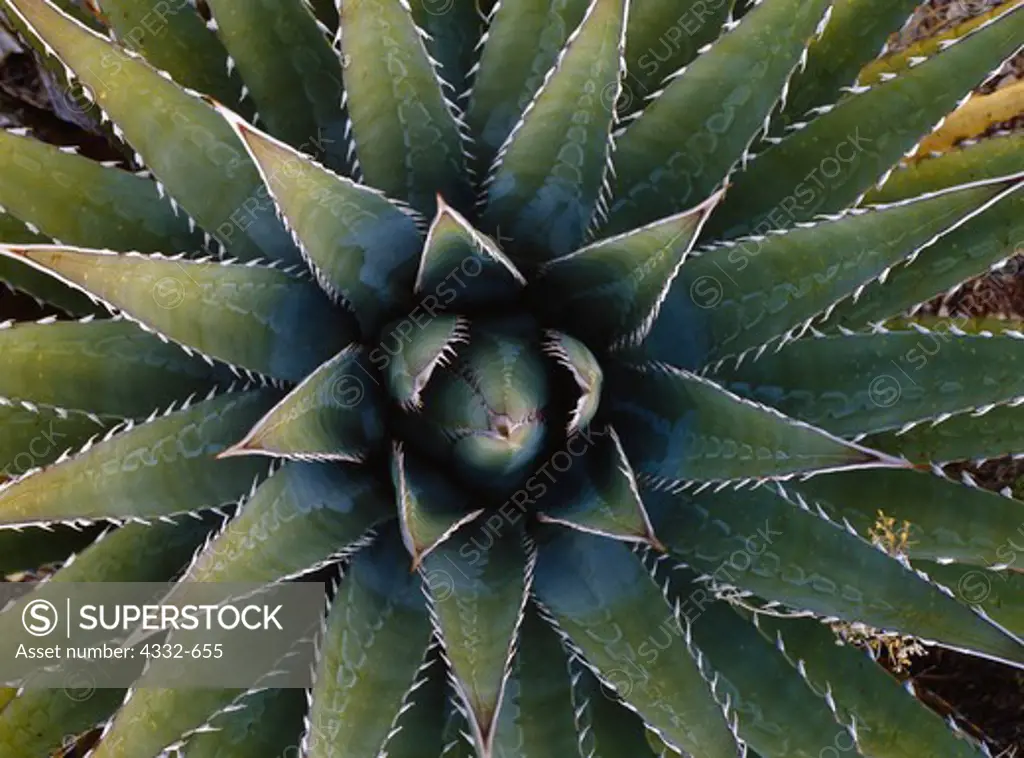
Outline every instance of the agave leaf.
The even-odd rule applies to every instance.
[[[368,356],[372,363],[386,371],[387,384],[392,397],[406,409],[421,408],[423,403],[422,395],[435,371],[447,364],[456,353],[457,345],[467,341],[467,322],[459,316],[434,315],[422,324],[415,314],[393,323],[382,331],[383,336],[378,346],[370,351]]]
[[[885,283],[872,282],[858,301],[849,300],[839,303],[828,323],[854,328],[879,321],[923,303],[937,294],[956,288],[966,280],[983,273],[1022,250],[1019,240],[1024,239],[1024,198],[1019,194],[1000,203],[927,248],[913,266],[895,268]],[[868,194],[866,201],[890,202],[962,181],[984,180],[1011,171],[1024,171],[1024,135],[1011,135],[987,139],[954,152],[895,171],[881,189]]]
[[[483,32],[484,15],[479,2],[452,2],[448,0],[416,0],[409,3],[413,19],[417,26],[429,35],[426,39],[426,46],[431,57],[437,61],[440,75],[450,88],[448,95],[461,97],[469,88],[472,69],[477,57],[477,48]]]
[[[243,83],[227,64],[228,54],[214,32],[206,24],[200,15],[194,2],[187,0],[162,5],[155,0],[93,0],[102,13],[102,18],[120,44],[143,55],[150,64],[167,72],[181,85],[217,98],[224,102],[235,104],[242,99]]]
[[[894,30],[909,18],[919,4],[917,0],[839,0],[835,4],[828,24],[821,36],[810,45],[805,66],[796,72],[790,81],[784,107],[773,125],[775,134],[780,135],[784,128],[806,120],[812,109],[831,105],[841,98],[842,89],[856,83],[862,68],[878,55]]]
[[[733,392],[773,407],[787,415],[843,436],[899,429],[903,424],[939,422],[951,414],[1024,396],[1024,337],[967,335],[954,328],[933,332],[920,327],[918,331],[841,335],[798,340],[755,361],[748,361],[735,368],[727,368],[715,377]],[[828,365],[828,372],[815,370]]]
[[[591,671],[577,661],[574,666],[573,688],[581,741],[581,754],[587,754],[583,748],[591,748],[595,758],[654,758],[676,754],[654,732],[648,731],[643,721],[636,713],[624,706],[612,688],[600,682]],[[622,688],[623,694],[627,698],[632,686],[632,677],[623,670],[614,670],[616,685]],[[661,743],[657,751],[652,751],[651,738]]]
[[[789,418],[768,407],[746,400],[695,374],[663,364],[650,364],[643,366],[618,366],[609,375],[611,420],[619,434],[628,457],[637,473],[663,481],[716,481],[786,476],[798,472],[865,466],[900,464],[864,448],[844,441],[810,425]]]
[[[963,606],[903,564],[833,522],[789,502],[767,488],[740,491],[706,492],[692,497],[645,490],[644,498],[659,536],[677,558],[685,561],[718,587],[735,587],[790,607],[849,622],[859,622],[884,631],[900,632],[967,653],[1017,665],[1024,663],[1024,642]]]
[[[77,412],[68,413],[45,407],[27,408],[23,405],[3,399],[0,403],[0,425],[3,429],[3,436],[0,440],[0,482],[17,477],[35,468],[48,465],[56,460],[67,450],[81,447],[93,436],[101,434],[117,424],[121,420],[108,417],[100,419],[96,417]]]
[[[846,472],[787,483],[786,488],[793,497],[802,497],[816,512],[819,508],[836,523],[848,523],[862,535],[869,536],[880,511],[900,524],[909,523],[909,542],[906,553],[913,559],[954,560],[970,565],[1013,564],[1015,553],[1007,545],[1008,541],[1018,538],[1024,517],[1024,502],[923,472],[903,471]]]
[[[95,444],[75,456],[0,486],[0,524],[12,525],[51,521],[87,521],[103,519],[157,518],[225,505],[237,501],[266,470],[266,463],[250,457],[218,462],[214,457],[242,435],[273,404],[277,393],[267,389],[215,397],[120,433]]]
[[[211,731],[202,730],[188,737],[180,749],[189,758],[222,758],[226,754],[261,756],[288,756],[298,745],[306,712],[306,694],[303,690],[270,688],[256,691],[240,698],[228,708],[213,716],[206,725]]]
[[[606,427],[604,431],[590,430],[594,436],[601,435],[593,444],[583,448],[581,465],[572,467],[558,478],[536,505],[538,520],[624,541],[659,545],[641,500],[634,475],[614,428]],[[572,450],[575,437],[566,444],[567,449]]]
[[[413,570],[418,568],[424,558],[452,535],[456,531],[481,515],[485,509],[471,510],[469,498],[450,483],[445,476],[416,456],[406,454],[400,445],[396,445],[391,455],[391,475],[395,490],[403,542],[412,559]]]
[[[71,153],[32,137],[0,130],[0,206],[42,234],[60,240],[65,244],[170,253],[202,251],[203,235],[191,229],[187,218],[177,214],[169,202],[161,197],[154,181],[117,168],[108,168],[86,157]],[[3,234],[3,242],[50,241],[21,239]]]
[[[811,690],[778,650],[728,604],[718,601],[707,602],[706,588],[696,581],[697,575],[683,564],[659,563],[655,580],[663,583],[669,603],[676,604],[695,643],[704,654],[705,674],[717,683],[716,693],[727,702],[738,723],[739,736],[763,758],[820,758],[840,744],[854,745],[854,737],[846,727],[836,723],[824,699]],[[656,665],[658,653],[656,649],[647,651]],[[697,607],[692,604],[700,596]]]
[[[94,748],[89,758],[128,758],[136,756],[161,754],[167,746],[178,743],[185,733],[204,724],[210,715],[229,705],[245,691],[238,689],[159,688],[150,686],[143,686],[131,691],[131,695],[117,711],[104,732],[103,739]]]
[[[308,262],[317,274],[321,284],[330,294],[352,306],[367,335],[378,328],[382,319],[402,301],[411,286],[421,242],[414,215],[389,201],[378,191],[338,176],[287,145],[253,129],[234,115],[221,109],[250,153]]]
[[[830,693],[837,717],[844,724],[856,724],[856,745],[862,754],[884,758],[917,758],[922,755],[940,755],[952,758],[980,758],[983,754],[978,747],[966,740],[956,738],[942,718],[927,708],[863,652],[848,645],[837,646],[835,634],[818,621],[810,619],[785,619],[769,614],[756,615],[756,624],[764,636],[776,645],[816,692],[823,696]]]
[[[340,464],[288,462],[254,492],[240,513],[197,557],[183,577],[184,582],[168,596],[184,602],[189,593],[189,584],[199,582],[269,583],[306,573],[342,555],[360,542],[370,529],[390,517],[390,495],[366,469]]]
[[[27,294],[40,303],[54,307],[71,316],[80,317],[105,313],[104,309],[93,303],[83,294],[24,263],[4,257],[0,257],[0,284],[16,292]],[[44,243],[50,241],[44,236],[30,232],[20,221],[0,211],[0,241],[20,243]],[[4,292],[4,287],[0,285],[0,294]]]
[[[220,37],[242,76],[268,132],[339,171],[348,167],[341,63],[305,0],[256,0],[240,4],[223,0],[212,0],[208,3]],[[198,91],[213,95],[223,102],[231,102],[197,86]]]
[[[569,756],[578,754],[579,744],[568,661],[557,636],[539,616],[535,608],[531,605],[526,608],[521,631],[521,640],[513,662],[498,718],[493,747],[493,758],[547,758],[551,756]]]
[[[437,296],[445,296],[443,305],[456,307],[488,305],[519,296],[526,282],[525,278],[492,240],[474,229],[467,220],[439,196],[437,200],[438,209],[427,235],[415,284],[416,293],[433,293],[432,307],[437,307]],[[423,304],[432,296],[423,297]]]
[[[829,0],[767,0],[758,4],[731,30],[669,82],[619,138],[615,156],[615,190],[608,223],[602,234],[617,234],[694,205],[719,187],[762,127],[830,4]]]
[[[398,0],[362,0],[341,4],[339,37],[344,61],[343,76],[359,171],[367,183],[429,215],[433,214],[436,192],[459,205],[468,197],[463,139],[455,110],[440,74],[428,53],[408,3]]]
[[[576,249],[606,212],[606,182],[612,150],[611,136],[624,65],[627,0],[593,0],[580,26],[572,34],[537,94],[528,104],[497,155],[486,180],[486,209],[483,222],[490,228],[499,228],[516,240],[518,253],[534,264],[538,255],[562,256]]]
[[[995,406],[988,404],[946,418],[944,414],[928,423],[919,423],[909,428],[906,424],[898,430],[870,434],[862,440],[865,445],[901,457],[919,465],[971,459],[984,460],[1017,454],[1024,450],[1024,439],[1021,434],[1024,424],[1024,409],[1019,398],[1015,398],[1007,404]]]
[[[482,46],[466,115],[466,122],[475,140],[473,148],[477,176],[482,178],[490,168],[500,148],[543,83],[546,75],[555,64],[570,35],[583,19],[592,0],[566,0],[556,3],[545,0],[519,0],[495,4]],[[524,45],[523,40],[530,40],[532,44]]]
[[[430,627],[419,573],[409,573],[401,542],[393,529],[379,541],[355,555],[334,600],[327,624],[311,697],[304,754],[312,758],[331,758],[338,755],[377,755],[389,736],[396,715],[417,682],[423,678],[427,669],[424,660],[430,637]]]
[[[856,201],[947,114],[955,108],[959,99],[968,93],[1017,50],[1024,35],[1024,7],[1017,6],[979,28],[918,66],[861,94],[851,96],[779,144],[765,151],[737,177],[721,208],[710,222],[707,231],[715,237],[731,237],[802,222],[817,214],[834,212]]]
[[[729,356],[738,356],[778,340],[786,341],[851,296],[857,300],[869,282],[885,278],[902,263],[927,254],[930,247],[991,208],[994,213],[1023,197],[1024,174],[948,190],[910,202],[859,211],[778,234],[738,239],[686,259],[643,348],[646,355],[685,367],[698,366]],[[691,324],[682,338],[678,324],[682,323]]]
[[[980,137],[990,131],[996,131],[999,125],[1012,120],[1019,114],[1024,97],[1024,82],[1018,81],[988,94],[975,94],[948,117],[938,129],[930,134],[919,144],[914,158],[920,159],[950,151],[961,141]]]
[[[952,590],[960,602],[981,608],[999,623],[1017,635],[1024,635],[1024,573],[1019,565],[1003,570],[982,570],[956,563],[946,564],[930,561],[914,560],[914,567],[923,571],[933,580]],[[1003,546],[1005,551],[1011,552],[1014,561],[1024,548],[1011,540],[1016,539],[1024,543],[1024,531],[1019,531]]]
[[[640,341],[656,320],[664,298],[698,235],[702,225],[721,197],[721,193],[716,193],[694,208],[612,238],[605,239],[547,263],[542,268],[536,286],[540,303],[558,323],[563,323],[575,334],[601,345]]]
[[[16,323],[0,331],[0,352],[4,357],[4,370],[0,376],[0,396],[63,409],[71,409],[107,417],[144,419],[154,411],[196,394],[204,395],[214,389],[226,389],[238,378],[225,366],[211,366],[197,357],[189,356],[176,345],[167,343],[123,318],[82,322]]]
[[[360,461],[384,438],[383,399],[365,365],[365,356],[359,346],[353,344],[315,370],[253,427],[246,437],[219,457],[257,454],[282,458],[318,460]]]
[[[618,103],[620,112],[630,113],[642,109],[646,98],[654,95],[660,88],[663,81],[693,61],[704,46],[717,40],[730,16],[735,0],[716,0],[710,3],[697,0],[631,0],[629,19],[626,34],[626,56],[627,78]]]
[[[559,625],[567,643],[584,655],[590,666],[628,702],[654,730],[677,747],[706,758],[735,758],[738,748],[721,709],[681,636],[673,636],[661,655],[659,667],[645,681],[635,680],[637,650],[661,624],[674,623],[672,612],[638,558],[621,543],[574,530],[552,528],[541,537],[533,589],[543,610]]]
[[[472,735],[479,755],[491,756],[505,689],[525,612],[533,565],[532,557],[526,553],[521,530],[503,524],[496,529],[478,520],[457,532],[423,559],[423,572],[430,596],[432,617],[452,673],[454,689],[467,710]]]
[[[62,755],[56,749],[69,746],[66,740],[104,721],[118,708],[125,696],[124,689],[104,688],[95,689],[83,682],[81,687],[77,682],[64,689],[27,689],[0,711],[0,749],[4,755],[25,756]]]
[[[19,530],[13,529],[0,529],[0,578],[4,578],[18,572],[35,570],[46,565],[63,562],[71,556],[92,544],[100,534],[102,527],[95,527],[83,529],[59,525],[50,528],[32,527]]]
[[[201,226],[230,248],[233,255],[245,259],[267,258],[293,262],[299,261],[299,255],[266,196],[257,172],[230,129],[210,106],[164,77],[138,57],[129,54],[69,18],[45,0],[6,0],[8,5],[78,77],[104,112],[113,120],[156,178]]]
[[[444,663],[436,653],[438,649],[435,644],[427,655],[426,661],[418,674],[418,686],[405,694],[403,706],[409,706],[407,710],[399,714],[395,720],[394,730],[382,749],[389,758],[419,758],[424,755],[450,758],[449,753],[444,751],[443,731],[445,724],[445,711],[448,704],[448,678]]]
[[[297,382],[355,338],[357,330],[347,314],[337,311],[312,282],[270,267],[168,258],[162,256],[49,246],[0,247],[0,253],[30,264],[83,291],[110,307],[122,310],[147,328],[203,354],[258,373]],[[321,324],[322,330],[312,334],[306,324]]]
[[[580,394],[576,404],[571,413],[567,429],[570,435],[589,426],[597,412],[600,402],[603,374],[600,363],[583,342],[560,332],[548,330],[544,350],[570,373]]]

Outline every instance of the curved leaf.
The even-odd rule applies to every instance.
[[[0,399],[0,426],[3,430],[3,435],[0,439],[0,482],[18,477],[33,469],[53,463],[67,450],[80,448],[91,438],[107,431],[118,423],[119,419],[107,417],[102,419],[79,412],[68,413],[45,407],[27,408],[21,403]]]
[[[236,502],[266,470],[266,463],[258,459],[216,460],[214,456],[235,441],[274,403],[276,393],[265,389],[219,396],[156,419],[99,442],[75,456],[0,487],[0,524],[16,525],[50,521],[78,522],[105,519],[158,518]]]
[[[207,725],[210,731],[202,730],[188,737],[180,751],[189,758],[222,758],[226,755],[286,756],[297,748],[303,727],[303,719],[306,714],[306,694],[303,690],[271,688],[257,691],[240,698],[227,709],[211,718]]]
[[[458,205],[468,199],[463,141],[454,109],[413,18],[409,4],[401,0],[361,0],[340,5],[340,43],[345,62],[343,73],[351,131],[360,172],[368,184],[408,203],[427,216],[433,213],[436,192]]]
[[[603,216],[607,200],[603,195],[612,152],[612,131],[624,63],[627,0],[593,0],[582,22],[570,37],[550,72],[499,150],[486,181],[486,208],[483,218],[489,228],[500,228],[516,240],[516,253],[534,264],[539,256],[562,256],[576,249]]]
[[[430,640],[430,627],[419,574],[408,571],[401,542],[392,530],[378,542],[355,555],[343,580],[328,617],[311,700],[304,754],[312,758],[332,758],[338,755],[377,755],[390,735],[394,719],[417,682],[425,675],[424,654]]]
[[[603,373],[600,363],[583,342],[563,333],[548,330],[544,350],[562,367],[570,373],[579,393],[579,397],[572,411],[567,428],[569,435],[589,426],[598,411],[603,383]]]
[[[932,579],[953,591],[957,600],[965,604],[980,608],[999,623],[1016,634],[1024,637],[1024,572],[1021,565],[1011,565],[1009,569],[999,570],[981,570],[955,563],[949,564],[918,560],[913,562],[916,569],[923,571]],[[1014,562],[1024,552],[1024,548],[1012,541],[1024,537],[1020,530],[1003,547],[1003,551],[1011,553]]]
[[[87,685],[81,687],[76,684],[65,689],[32,689],[24,691],[0,712],[0,749],[5,755],[30,756],[52,755],[57,748],[66,747],[68,739],[104,721],[118,708],[125,696],[125,690],[107,688],[95,689]]]
[[[362,349],[353,344],[315,370],[253,427],[244,439],[223,453],[219,457],[256,454],[283,458],[317,460],[360,461],[383,440],[385,430],[383,418],[384,401],[366,367]]]
[[[456,354],[457,344],[466,342],[468,337],[467,321],[458,316],[438,315],[421,324],[415,316],[395,322],[383,330],[384,335],[378,347],[371,350],[368,357],[376,365],[385,369],[388,388],[392,397],[405,409],[420,409],[423,405],[422,393],[429,384],[434,372],[449,363]],[[413,331],[414,324],[419,328]]]
[[[636,656],[641,645],[647,642],[653,630],[676,623],[671,610],[639,560],[622,543],[572,530],[553,528],[541,538],[533,588],[542,609],[557,622],[568,643],[579,650],[591,667],[621,695],[660,735],[677,747],[707,758],[735,758],[738,747],[720,708],[681,635],[673,636],[661,656],[660,665],[645,679],[636,678]]]
[[[897,462],[738,396],[708,380],[662,363],[643,366],[621,366],[609,374],[609,404],[612,422],[621,437],[626,453],[635,470],[659,481],[715,481],[787,476],[796,472],[830,470],[861,466],[902,465]]]
[[[608,225],[601,234],[616,234],[690,207],[718,189],[765,122],[831,3],[827,0],[768,0],[758,3],[734,28],[723,35],[711,48],[665,84],[663,90],[624,131],[617,143],[615,158],[614,202],[610,206]]]
[[[273,268],[204,261],[194,261],[128,253],[48,246],[0,247],[0,254],[24,261],[97,298],[109,307],[120,309],[148,328],[200,353],[260,373],[297,382],[355,338],[357,332],[348,314],[336,310],[313,283]],[[304,328],[305,324],[320,324],[324,331],[314,334]]]
[[[127,53],[65,15],[45,0],[5,0],[14,13],[68,66],[92,94],[92,98],[114,122],[157,179],[193,218],[241,259],[262,258],[298,262],[299,255],[267,199],[258,174],[231,131],[211,107],[155,71],[140,58]]]

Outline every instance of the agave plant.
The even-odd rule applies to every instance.
[[[346,0],[342,3],[92,0],[88,11],[60,0],[3,0],[7,20],[62,78],[83,119],[126,150],[126,162],[102,164],[20,133],[0,133],[0,279],[69,315],[0,329],[0,566],[5,574],[67,559],[49,581],[289,582],[332,577],[312,689],[99,689],[82,698],[47,689],[0,693],[0,754],[48,756],[64,736],[102,727],[94,758],[161,756],[526,756],[968,757],[990,752],[924,706],[860,647],[837,644],[836,630],[954,649],[1021,667],[1024,659],[1024,576],[1017,561],[1024,509],[1018,499],[946,477],[944,464],[1023,452],[1024,346],[1019,331],[980,331],[964,320],[918,323],[919,304],[1008,259],[1024,235],[1024,138],[1006,134],[904,166],[900,160],[1022,44],[1024,8],[1014,2],[966,34],[860,84],[858,75],[915,7],[915,0],[502,0]],[[901,539],[878,539],[877,514],[908,527]]]

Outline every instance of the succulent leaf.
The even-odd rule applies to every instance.
[[[603,371],[598,360],[582,341],[561,332],[550,330],[547,334],[547,339],[544,350],[569,372],[579,392],[579,397],[569,419],[567,430],[569,436],[588,427],[599,409],[603,376]]]
[[[220,758],[231,751],[241,755],[287,755],[298,743],[307,706],[306,694],[303,690],[268,688],[245,695],[213,717],[203,729],[188,737],[180,750],[190,758]]]
[[[581,754],[586,754],[585,749],[593,750],[593,755],[603,758],[659,758],[675,754],[655,732],[649,731],[643,721],[636,713],[625,706],[611,687],[599,681],[589,669],[575,660],[573,679],[573,691],[581,737]],[[618,670],[614,672],[624,689],[632,689],[631,674],[635,673],[635,663],[629,672]],[[653,742],[660,743],[657,750],[652,750]],[[623,695],[628,697],[628,691]]]
[[[578,247],[604,214],[607,199],[603,196],[613,148],[611,134],[615,121],[615,107],[621,88],[621,73],[624,63],[627,0],[593,0],[578,28],[571,34],[564,49],[500,149],[486,179],[485,226],[504,230],[525,251],[518,257],[529,263],[541,263],[546,258],[565,255]]]
[[[588,662],[648,724],[675,747],[709,758],[733,758],[739,752],[733,735],[682,635],[673,636],[662,654],[660,667],[640,686],[631,688],[628,667],[636,663],[627,656],[647,641],[652,629],[674,621],[671,610],[639,560],[622,543],[572,530],[554,527],[541,538],[533,589],[542,608],[558,626],[567,644],[578,650]]]

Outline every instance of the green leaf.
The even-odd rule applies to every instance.
[[[910,522],[907,553],[911,559],[953,560],[970,565],[1013,564],[1016,554],[1006,543],[1018,536],[1024,517],[1024,502],[919,471],[895,470],[890,471],[840,472],[832,475],[787,483],[786,488],[794,496],[802,496],[816,512],[819,507],[833,521],[849,524],[867,538],[881,511],[901,524]]]
[[[338,176],[290,147],[252,128],[232,114],[222,110],[257,165],[274,201],[279,206],[305,257],[321,284],[333,296],[351,305],[367,336],[380,326],[380,320],[406,299],[412,284],[422,239],[416,228],[415,215],[389,201],[378,191]]]
[[[101,419],[78,412],[67,412],[45,407],[27,408],[21,403],[0,399],[0,426],[3,430],[3,435],[0,439],[0,482],[18,477],[33,469],[47,465],[58,459],[66,450],[80,448],[92,437],[103,433],[116,425],[119,419],[105,418]]]
[[[415,293],[433,292],[423,297],[422,304],[432,297],[432,309],[438,305],[437,298],[444,291],[444,306],[452,305],[456,307],[489,305],[518,297],[527,281],[493,240],[474,229],[467,220],[439,196],[437,213],[428,232],[415,285]]]
[[[421,325],[415,317],[406,318],[392,323],[381,332],[384,336],[378,346],[370,351],[369,358],[377,366],[385,369],[388,387],[391,396],[406,410],[421,409],[423,405],[422,394],[434,373],[449,362],[456,353],[456,346],[468,340],[468,322],[460,316],[437,315]],[[414,325],[420,327],[413,332]]]
[[[525,609],[519,644],[501,702],[493,747],[493,758],[548,758],[552,756],[570,756],[579,754],[579,742],[582,737],[578,735],[568,661],[557,636],[539,616],[535,608],[531,605]]]
[[[240,437],[274,402],[276,393],[267,389],[218,396],[125,431],[97,443],[73,457],[0,487],[0,524],[19,524],[50,521],[88,521],[102,519],[157,518],[235,503],[266,470],[266,462],[251,457],[219,462],[214,456]]]
[[[856,328],[905,311],[978,275],[1021,251],[1019,241],[1024,239],[1024,196],[1018,194],[993,207],[922,251],[919,260],[911,266],[895,268],[885,283],[872,282],[858,301],[847,300],[839,304],[828,323]],[[1024,134],[990,138],[953,152],[895,171],[880,191],[867,194],[866,202],[890,202],[966,182],[980,181],[1024,170]]]
[[[554,523],[622,541],[658,544],[640,496],[632,469],[614,429],[607,426],[604,431],[590,430],[594,436],[601,435],[593,444],[583,448],[581,466],[572,465],[536,503],[537,517],[540,521]],[[565,446],[571,451],[573,438]]]
[[[791,225],[819,214],[834,212],[854,202],[957,105],[959,99],[971,91],[1017,49],[1024,34],[1024,8],[1018,5],[895,79],[876,85],[866,92],[845,98],[837,107],[813,120],[808,126],[758,156],[736,179],[720,210],[708,224],[708,233],[715,238],[732,237]]]
[[[87,730],[108,718],[124,700],[125,690],[108,688],[95,689],[83,682],[81,686],[77,682],[64,689],[32,689],[24,691],[0,712],[0,750],[4,755],[19,756],[49,756],[65,744],[65,740]]]
[[[680,624],[705,656],[702,660],[706,676],[717,683],[716,695],[729,704],[730,712],[737,719],[739,736],[763,758],[820,758],[840,744],[853,744],[854,739],[846,727],[836,723],[824,699],[810,689],[779,651],[729,605],[720,601],[706,602],[706,589],[696,580],[697,575],[684,565],[661,562],[657,565],[655,579],[665,588],[669,604],[678,604]],[[662,628],[653,643],[640,651],[648,666],[657,666],[663,640],[671,634],[684,634],[682,630]],[[698,608],[692,605],[700,597]]]
[[[491,756],[503,696],[524,615],[531,578],[532,560],[527,554],[521,530],[516,528],[494,531],[489,525],[476,521],[457,532],[423,559],[423,571],[432,602],[430,610],[452,674],[454,689],[466,708],[472,734],[478,753]]]
[[[383,748],[389,758],[420,758],[424,755],[450,758],[450,754],[444,751],[443,733],[445,725],[445,711],[448,704],[448,676],[443,661],[436,653],[438,648],[435,644],[427,654],[427,659],[420,671],[417,688],[405,695],[404,704],[411,706],[395,719],[395,731],[385,744]]]
[[[165,78],[139,58],[131,56],[93,32],[75,23],[44,0],[6,0],[8,5],[78,77],[104,112],[112,119],[157,179],[196,221],[241,259],[267,258],[297,263],[298,253],[268,200],[257,172],[229,127],[212,107]]]
[[[583,748],[593,748],[593,758],[656,758],[675,755],[654,732],[648,731],[642,719],[635,713],[624,706],[611,688],[599,682],[592,672],[577,661],[574,666],[574,700],[577,708],[581,737],[581,754],[588,754]],[[625,690],[632,689],[631,679],[625,671],[615,670],[615,682]],[[662,747],[652,753],[651,739],[661,741]],[[635,672],[635,663],[629,667]]]
[[[639,110],[644,106],[645,99],[659,91],[665,79],[693,61],[701,48],[719,38],[736,0],[716,0],[712,3],[698,0],[631,0],[629,18],[626,34],[626,54],[627,78],[619,100],[619,110],[629,113]]]
[[[615,155],[614,201],[610,208],[608,225],[601,234],[617,234],[687,208],[713,194],[741,158],[771,112],[830,4],[829,0],[767,0],[754,7],[735,28],[725,34],[709,49],[664,86],[663,90],[624,131],[617,143]]]
[[[556,362],[570,373],[579,393],[579,397],[571,413],[567,431],[570,435],[589,426],[598,411],[603,383],[603,372],[599,361],[583,342],[560,332],[550,330],[546,332],[547,340],[544,345],[544,349]]]
[[[257,454],[283,458],[315,460],[362,461],[383,439],[385,430],[383,420],[384,400],[365,364],[364,352],[358,345],[351,345],[311,374],[261,419],[244,438],[220,457]]]
[[[786,101],[773,131],[778,136],[782,131],[782,127],[807,120],[810,110],[835,103],[842,96],[842,88],[855,84],[862,67],[877,57],[889,38],[911,15],[919,4],[918,0],[840,0],[834,4],[828,24],[820,37],[809,46],[806,65],[796,72],[789,83]]]
[[[968,335],[958,330],[929,331],[921,327],[920,331],[841,335],[798,340],[736,368],[727,367],[716,376],[730,391],[769,405],[787,415],[842,436],[899,429],[904,424],[939,422],[947,415],[1024,396],[1024,337]],[[816,370],[828,365],[829,371]]]
[[[343,580],[328,617],[320,661],[317,668],[308,721],[306,755],[310,758],[333,758],[339,756],[376,756],[391,732],[393,722],[407,698],[414,696],[414,684],[425,678],[424,655],[430,640],[430,627],[419,573],[409,573],[400,539],[392,529],[380,541],[356,554]]]
[[[621,543],[574,530],[552,528],[541,537],[533,588],[542,609],[555,620],[569,643],[585,656],[588,663],[655,729],[677,747],[706,758],[733,758],[739,750],[723,713],[680,634],[672,637],[661,654],[660,665],[645,682],[634,682],[630,677],[638,650],[661,625],[676,623],[671,610],[638,558]]]
[[[465,120],[475,141],[473,146],[475,173],[478,178],[485,176],[500,148],[543,83],[547,74],[555,64],[570,35],[583,19],[592,0],[564,0],[555,4],[548,0],[519,0],[515,3],[505,2],[495,4],[479,56],[479,67],[474,79]],[[523,40],[531,40],[529,45],[523,44]]]
[[[564,323],[569,331],[597,344],[607,345],[641,340],[657,318],[663,300],[699,233],[701,226],[722,196],[717,193],[699,206],[651,224],[593,244],[542,265],[536,287],[541,307],[550,312],[557,323]]]
[[[30,137],[0,129],[0,204],[6,211],[48,237],[61,240],[64,244],[151,252],[192,253],[202,250],[203,235],[192,230],[186,217],[176,213],[169,202],[161,197],[154,181],[117,168],[106,167],[92,160]],[[21,239],[3,234],[3,242],[50,241]]]
[[[103,308],[92,303],[86,296],[28,265],[9,258],[0,257],[0,285],[5,285],[13,291],[27,294],[40,303],[54,307],[71,316],[82,317],[89,315],[98,315],[105,312]],[[3,239],[8,240],[9,236],[0,234]],[[0,295],[4,289],[0,287]],[[31,240],[20,240],[26,242]]]
[[[1019,666],[1024,660],[1024,643],[963,606],[898,561],[833,522],[789,502],[765,487],[750,490],[707,492],[692,497],[645,490],[644,498],[659,536],[673,554],[709,578],[715,587],[737,587],[794,609],[811,611],[819,615],[917,637],[924,641]]]
[[[183,578],[187,583],[214,582],[268,583],[303,574],[341,556],[367,536],[367,531],[391,517],[391,495],[367,469],[344,464],[288,462],[257,489],[239,514],[198,556]],[[181,600],[189,595],[188,585],[184,584],[170,596]]]
[[[228,709],[212,717],[207,725],[212,731],[199,731],[184,742],[181,752],[189,758],[223,758],[227,755],[272,756],[288,756],[299,744],[303,728],[303,718],[306,713],[306,692],[300,689],[283,689],[271,688],[254,692],[241,698]]]
[[[101,9],[103,18],[120,44],[143,55],[149,64],[168,73],[182,86],[207,94],[227,103],[236,104],[242,99],[243,83],[237,74],[232,75],[231,68],[227,66],[228,54],[214,32],[209,29],[193,2],[187,1],[163,5],[156,0],[101,0],[97,4]]]
[[[980,608],[998,623],[1018,635],[1024,635],[1024,574],[1017,565],[1003,570],[982,570],[961,564],[941,564],[936,562],[915,560],[914,567],[925,572],[932,579],[953,591],[957,600],[963,603]],[[1012,541],[1024,537],[1024,525],[1002,547],[1004,554],[1009,553],[1015,560],[1024,548]]]
[[[167,258],[156,254],[149,256],[50,246],[0,247],[0,254],[24,261],[97,298],[109,307],[119,309],[152,330],[200,353],[252,371],[287,380],[298,381],[353,340],[357,333],[349,315],[334,309],[313,282],[270,267]],[[323,331],[312,332],[304,326],[318,323]]]
[[[425,215],[433,214],[436,192],[457,206],[469,199],[464,156],[465,145],[456,120],[455,109],[430,58],[408,4],[402,0],[360,0],[342,5],[339,35],[345,63],[343,70],[351,130],[360,172],[368,184],[408,203]]]
[[[176,744],[185,733],[204,724],[211,715],[230,704],[245,691],[237,689],[160,688],[146,686],[136,688],[116,713],[102,740],[95,748],[89,758],[137,758],[141,756],[159,755],[169,745]]]
[[[450,88],[449,95],[454,99],[467,91],[470,84],[470,72],[477,58],[476,50],[484,29],[484,13],[479,2],[452,2],[448,0],[415,0],[410,3],[413,19],[417,26],[430,36],[426,39],[427,50],[439,65],[439,74]]]
[[[618,367],[609,374],[611,420],[619,434],[628,457],[636,471],[660,481],[713,481],[785,476],[796,472],[880,465],[901,465],[894,461],[736,395],[710,381],[689,372],[662,364]]]
[[[0,352],[4,357],[4,370],[0,375],[0,396],[39,404],[109,416],[142,420],[154,412],[196,394],[204,395],[215,388],[226,389],[238,378],[225,366],[213,367],[123,318],[82,322],[16,323],[0,331]]]
[[[616,102],[621,88],[628,0],[593,0],[582,23],[569,39],[555,65],[498,152],[486,180],[486,210],[483,218],[486,226],[503,230],[516,240],[517,251],[533,264],[542,256],[562,256],[576,249],[604,216],[607,201],[605,183],[609,170]]]
[[[881,758],[918,758],[922,755],[948,756],[952,758],[981,758],[982,752],[970,742],[956,737],[941,717],[927,708],[865,653],[849,645],[837,645],[837,637],[826,626],[813,619],[784,619],[771,614],[758,614],[755,623],[767,639],[774,642],[815,691],[823,696],[830,692],[839,719],[846,724],[856,723],[857,749],[864,754]],[[842,740],[841,745],[851,744],[851,740]]]
[[[256,105],[260,119],[270,133],[339,170],[345,170],[348,165],[343,102],[342,64],[305,0],[252,0],[241,4],[224,0],[210,0],[209,7],[217,26],[217,32],[235,63]],[[197,88],[202,93],[216,94],[208,90]]]
[[[481,515],[485,509],[472,510],[470,499],[438,471],[417,456],[406,454],[400,445],[396,444],[391,457],[391,475],[394,486],[403,541],[412,561],[412,568],[416,569],[427,555],[450,537],[454,532]]]
[[[649,356],[685,367],[698,366],[763,346],[780,338],[785,342],[852,296],[856,301],[870,282],[888,277],[901,263],[929,253],[929,245],[942,244],[942,238],[989,209],[1014,202],[1009,196],[1024,188],[1021,175],[970,186],[950,189],[906,203],[855,212],[777,234],[737,239],[688,258],[669,292],[644,349]],[[680,339],[679,323],[691,325]]]

